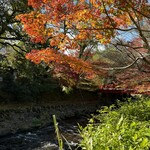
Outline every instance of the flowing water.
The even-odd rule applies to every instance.
[[[22,132],[10,135],[4,136],[5,137],[0,137],[0,150],[59,150],[56,136],[54,126],[53,124],[43,128],[37,129],[32,130],[27,132]],[[82,118],[72,117],[74,118],[69,118],[58,122],[60,132],[67,141],[68,142],[64,142],[64,150],[68,150],[70,149],[69,146],[73,149],[72,150],[78,149],[79,150],[81,148],[77,148],[79,143],[81,139],[78,128],[78,123],[82,126],[84,126],[87,122],[87,117],[80,117]]]

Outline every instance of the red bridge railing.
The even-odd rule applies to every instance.
[[[111,87],[110,89],[110,87],[106,87],[100,86],[99,89],[100,92],[105,93],[113,93],[128,94],[143,94],[150,95],[150,89],[146,89],[148,90],[144,89],[146,90],[142,89],[130,89],[116,88]]]

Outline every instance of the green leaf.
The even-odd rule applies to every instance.
[[[134,122],[132,122],[130,126],[131,127],[137,126],[136,125],[136,123]]]
[[[146,147],[148,144],[148,139],[146,138],[144,138],[140,145],[142,149],[143,148]]]
[[[136,135],[138,134],[134,134],[134,136],[132,137],[134,141],[136,141],[138,136]]]
[[[118,122],[116,128],[118,130],[123,120],[123,115],[121,115],[121,117]]]

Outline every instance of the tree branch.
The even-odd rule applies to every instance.
[[[115,71],[120,70],[124,70],[129,68],[133,66],[138,60],[142,60],[147,57],[150,56],[150,54],[147,55],[142,57],[137,57],[135,60],[135,61],[128,65],[123,67],[109,68],[105,68],[97,67],[100,69],[108,71],[113,71],[117,70]]]

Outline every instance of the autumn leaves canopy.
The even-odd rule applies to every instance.
[[[98,70],[93,66],[89,57],[92,52],[92,45],[99,44],[106,44],[110,42],[118,33],[118,32],[129,28],[133,23],[132,18],[137,18],[142,20],[144,15],[148,15],[149,12],[146,4],[146,0],[138,1],[140,0],[126,0],[128,1],[120,0],[28,0],[28,5],[34,8],[30,13],[18,15],[20,16],[15,17],[22,22],[24,29],[34,43],[46,44],[48,48],[44,48],[39,50],[33,50],[25,56],[32,61],[37,64],[43,62],[51,67],[56,68],[57,65],[57,71],[59,72],[58,66],[61,67],[68,67],[70,71],[76,74],[83,74],[89,76],[89,77],[95,74],[100,74],[104,75],[106,72],[103,70]],[[134,9],[137,13],[133,12]]]

